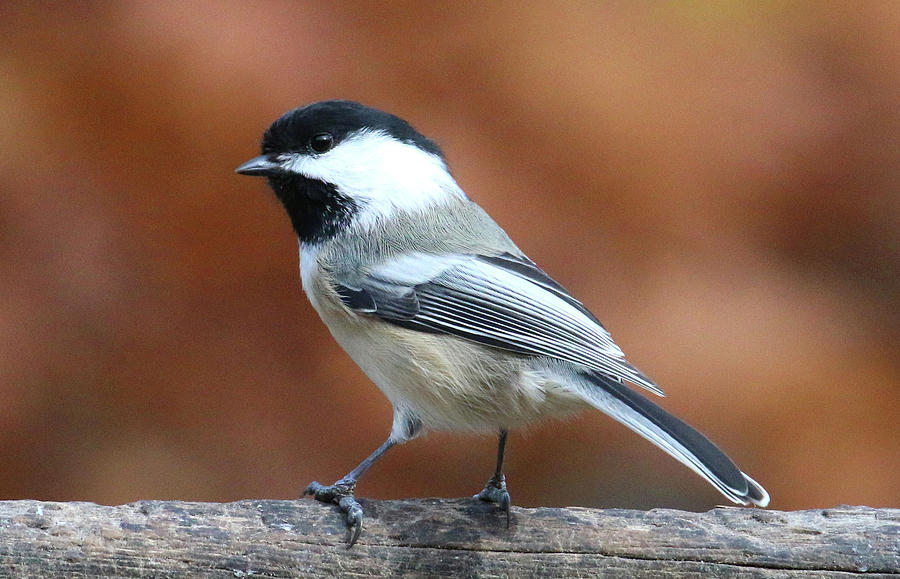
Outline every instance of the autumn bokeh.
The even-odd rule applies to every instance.
[[[0,9],[0,497],[120,503],[145,498],[212,500],[295,497],[310,479],[331,482],[383,441],[391,425],[389,404],[334,343],[299,290],[296,244],[287,219],[262,182],[234,175],[234,167],[256,154],[262,130],[283,111],[321,98],[352,98],[403,116],[442,145],[463,188],[501,223],[525,251],[600,316],[632,361],[668,391],[662,404],[705,432],[771,491],[775,508],[792,509],[850,504],[899,505],[900,494],[900,2],[456,3],[209,2],[4,3]],[[511,435],[507,471],[514,504],[706,508],[725,500],[692,473],[598,412]],[[360,484],[361,497],[468,496],[479,490],[493,469],[494,438],[435,434],[394,450]]]

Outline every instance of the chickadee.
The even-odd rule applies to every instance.
[[[627,386],[626,381],[662,396],[656,384],[624,359],[624,354],[594,315],[524,254],[482,208],[470,200],[453,179],[440,148],[399,117],[352,102],[336,100],[311,104],[288,112],[270,126],[262,139],[262,154],[236,168],[238,174],[265,177],[288,213],[299,240],[301,278],[306,295],[336,340],[389,399],[393,407],[393,427],[386,441],[349,473],[329,487],[313,481],[303,493],[338,505],[345,514],[351,547],[360,535],[363,511],[353,494],[359,478],[389,449],[430,429],[500,433],[496,471],[476,498],[497,504],[509,516],[510,499],[502,469],[508,429],[594,407],[629,427],[700,475],[736,504],[767,506],[769,494],[702,434]]]

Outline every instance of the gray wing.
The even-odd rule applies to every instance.
[[[639,385],[659,395],[664,394],[654,383],[626,361],[622,352],[596,318],[578,301],[527,258],[504,254],[500,256],[483,256],[467,254],[435,255],[415,252],[401,255],[378,265],[362,278],[337,276],[336,289],[343,303],[359,313],[374,315],[390,323],[418,331],[449,334],[486,345],[526,355],[544,356],[573,363],[614,378]]]

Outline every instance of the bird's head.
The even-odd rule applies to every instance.
[[[399,211],[414,211],[426,206],[464,195],[451,176],[440,148],[399,117],[350,101],[332,100],[311,104],[288,112],[273,123],[264,134],[261,154],[235,169],[239,174],[265,177],[285,207],[301,241],[314,242],[329,238],[354,222],[363,224],[389,218]]]

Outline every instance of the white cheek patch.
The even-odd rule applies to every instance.
[[[392,215],[398,211],[413,211],[445,200],[449,197],[465,197],[439,156],[425,151],[412,144],[399,141],[384,132],[365,130],[349,136],[327,153],[320,155],[299,155],[289,159],[289,169],[304,176],[333,184],[339,192],[357,202],[360,208],[357,218],[363,223]]]

